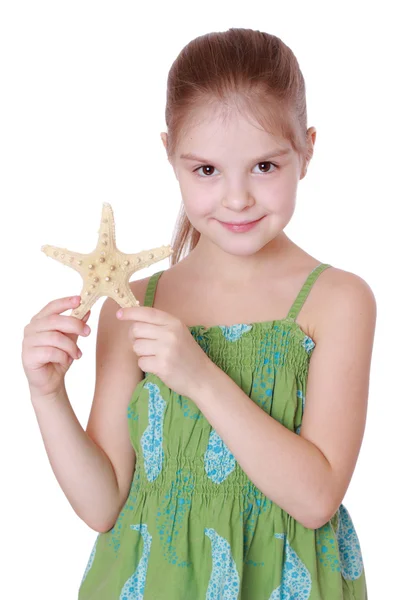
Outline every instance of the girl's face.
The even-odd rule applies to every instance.
[[[235,111],[223,120],[218,113],[205,109],[199,114],[200,122],[191,128],[182,139],[171,162],[178,180],[186,212],[191,224],[202,234],[199,243],[211,242],[230,254],[243,256],[255,254],[284,229],[294,213],[298,181],[304,176],[301,159],[286,139],[274,137]],[[258,220],[257,224],[246,231],[233,231],[221,223],[237,223]],[[164,145],[166,145],[166,134],[162,134]]]

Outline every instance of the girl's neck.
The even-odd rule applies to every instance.
[[[285,233],[281,232],[255,255],[247,256],[240,256],[229,254],[202,236],[196,246],[184,260],[182,265],[189,269],[192,275],[196,275],[200,279],[223,281],[234,283],[240,281],[243,286],[248,281],[252,281],[259,276],[271,276],[285,269],[285,264],[291,263],[296,258],[306,254],[289,239]]]

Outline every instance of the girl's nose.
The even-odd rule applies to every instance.
[[[248,190],[244,189],[239,190],[231,190],[224,195],[222,202],[223,206],[230,208],[233,210],[241,210],[247,207],[253,206],[256,202]]]

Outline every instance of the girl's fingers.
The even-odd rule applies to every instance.
[[[30,346],[35,348],[42,347],[52,347],[63,351],[73,358],[75,359],[80,358],[81,351],[73,340],[69,337],[57,331],[42,331],[44,332],[37,333],[34,338],[34,343]]]
[[[90,333],[90,328],[83,319],[81,320],[74,317],[56,314],[52,314],[37,320],[32,324],[34,332],[37,333],[48,331],[59,331],[66,334],[72,334],[77,336],[81,335],[86,336]],[[88,326],[89,332],[84,331]]]
[[[133,351],[139,356],[155,356],[157,351],[158,346],[156,341],[149,339],[138,339],[133,341],[132,346]]]
[[[159,337],[159,331],[158,326],[148,323],[139,322],[135,322],[129,326],[128,331],[128,335],[132,342],[136,337],[136,339],[143,338],[155,340]]]
[[[42,366],[47,363],[57,363],[64,366],[68,366],[72,363],[75,358],[70,356],[71,355],[63,351],[58,348],[51,346],[38,346],[33,349],[30,354],[30,360],[33,366],[34,364]]]
[[[75,296],[71,297],[67,297],[51,301],[40,311],[33,317],[31,321],[45,317],[55,314],[59,314],[69,309],[75,308],[79,306],[80,302],[80,296]]]

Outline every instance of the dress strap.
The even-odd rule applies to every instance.
[[[144,306],[147,306],[152,307],[154,302],[155,293],[158,281],[159,278],[164,271],[162,270],[151,275],[147,286],[144,303]]]
[[[326,268],[331,267],[330,264],[321,263],[310,273],[305,282],[293,304],[285,320],[295,321],[297,317],[299,312],[303,305],[311,290],[312,286],[318,277]]]

